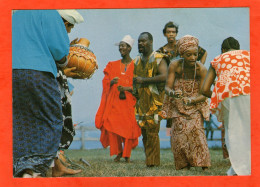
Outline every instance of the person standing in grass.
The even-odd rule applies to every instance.
[[[178,34],[179,30],[179,26],[175,23],[171,21],[167,23],[166,23],[163,29],[163,34],[166,38],[168,43],[158,49],[157,52],[162,53],[165,55],[165,58],[168,65],[169,65],[171,61],[181,58],[177,48],[177,44],[178,40],[176,38]],[[197,61],[199,61],[203,64],[205,64],[206,59],[207,55],[207,51],[201,47],[199,45],[198,50],[198,56]],[[171,120],[172,119],[167,119],[166,127],[170,129],[172,124]],[[166,99],[170,101],[167,102],[170,103],[171,98],[168,97],[170,96],[165,95]]]
[[[189,35],[183,36],[185,37],[180,38],[177,44],[178,50],[182,58],[172,61],[168,69],[165,91],[168,96],[172,98],[171,102],[166,105],[163,105],[163,109],[161,113],[164,117],[171,118],[172,120],[171,146],[174,156],[176,170],[193,167],[202,167],[203,171],[211,165],[210,160],[210,155],[204,130],[203,119],[209,120],[209,106],[205,96],[199,94],[200,89],[205,78],[207,70],[203,64],[197,61],[198,53],[198,39]]]
[[[134,107],[136,102],[135,98],[132,94],[132,84],[134,65],[132,58],[131,59],[130,54],[134,41],[130,35],[126,35],[119,43],[119,51],[122,57],[122,60],[113,61],[109,62],[104,70],[105,75],[103,79],[103,89],[101,101],[99,108],[96,115],[95,122],[96,127],[101,130],[101,135],[100,140],[104,148],[110,146],[110,155],[117,155],[114,161],[119,162],[121,157],[124,157],[126,162],[129,163],[130,162],[131,150],[138,145],[138,138],[141,134],[141,131],[135,119]],[[124,147],[121,145],[124,144]]]
[[[69,83],[67,77],[77,78],[77,73],[75,73],[76,67],[66,68],[58,68],[57,81],[58,81],[59,89],[61,93],[62,111],[64,122],[63,126],[61,139],[60,141],[58,154],[54,161],[54,167],[52,167],[52,177],[60,177],[68,174],[72,175],[81,172],[81,170],[76,170],[69,168],[64,159],[62,160],[65,156],[64,150],[68,149],[72,142],[75,135],[75,131],[72,118],[71,92],[69,89]],[[70,33],[72,28],[74,28],[74,25],[80,23],[84,21],[83,17],[81,16],[79,12],[73,9],[68,10],[66,9],[59,9],[58,11],[64,23],[67,33]],[[76,44],[78,39],[76,38],[69,44],[71,45]]]
[[[59,145],[63,123],[61,100],[60,92],[56,78],[57,76],[57,67],[65,67],[67,64],[67,56],[69,52],[69,38],[61,17],[56,10],[19,10],[14,12],[12,19],[12,61],[13,125],[13,173],[14,177],[24,177],[28,178],[37,177],[45,177],[48,170],[56,155]]]
[[[138,42],[138,47],[140,55],[136,57],[135,61],[133,85],[134,94],[137,98],[136,109],[136,119],[138,123],[141,128],[143,139],[143,143],[145,151],[146,159],[146,164],[148,167],[159,166],[160,164],[160,144],[159,135],[160,123],[161,119],[160,119],[158,114],[161,109],[164,96],[164,89],[166,77],[167,69],[167,64],[163,54],[153,51],[153,39],[152,35],[148,32],[144,32],[139,35]]]
[[[223,42],[221,48],[222,54],[216,57],[211,61],[211,65],[209,69],[203,86],[200,92],[211,99],[210,110],[217,116],[219,121],[222,122],[225,128],[225,140],[231,164],[231,166],[227,173],[229,175],[251,175],[251,146],[250,142],[251,138],[250,133],[250,60],[250,52],[245,50],[240,50],[240,44],[234,37],[228,37]],[[210,89],[212,84],[217,76],[218,78],[212,92]]]

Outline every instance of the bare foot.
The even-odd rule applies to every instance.
[[[52,169],[52,177],[60,177],[66,175],[73,175],[81,172],[81,170],[75,170],[68,168],[63,165],[59,159],[55,158],[54,163],[54,167]]]
[[[71,166],[70,162],[69,164],[64,154],[64,152],[60,152],[59,156],[58,156],[61,161],[67,166]]]

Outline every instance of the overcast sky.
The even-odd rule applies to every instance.
[[[216,56],[220,54],[220,47],[223,40],[231,35],[240,42],[241,49],[249,50],[250,43],[249,38],[249,8],[167,8],[165,9],[104,9],[78,10],[84,18],[85,22],[75,26],[69,36],[71,41],[76,38],[86,38],[90,40],[90,44],[89,48],[94,52],[97,57],[99,69],[94,74],[91,79],[85,80],[69,80],[74,86],[74,94],[72,97],[73,119],[75,123],[82,121],[88,124],[94,123],[95,115],[100,103],[102,88],[103,70],[108,62],[117,60],[121,58],[118,48],[114,44],[120,41],[125,35],[129,34],[136,40],[130,56],[133,58],[138,54],[137,40],[140,33],[146,31],[150,32],[154,38],[154,51],[168,42],[162,32],[164,25],[169,21],[173,21],[179,25],[179,31],[177,39],[187,34],[195,36],[199,39],[200,45],[209,53],[205,65],[208,69],[211,60]]]

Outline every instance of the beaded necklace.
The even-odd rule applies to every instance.
[[[197,63],[195,61],[195,68],[194,77],[192,91],[190,92],[186,92],[184,88],[184,76],[185,78],[184,69],[184,59],[182,62],[182,86],[183,92],[188,93],[193,93],[194,89],[196,74],[196,67]]]
[[[124,64],[124,62],[123,64],[121,60],[120,65],[120,71],[122,75],[124,75],[129,65],[132,61],[129,61],[131,62]],[[122,69],[122,64],[126,65],[125,66],[123,72]]]

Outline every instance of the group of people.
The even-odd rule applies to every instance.
[[[138,138],[142,135],[147,167],[160,166],[160,142],[159,137],[160,123],[162,119],[167,119],[167,126],[171,128],[171,145],[177,170],[192,167],[202,167],[203,171],[211,165],[209,151],[203,125],[204,119],[209,121],[210,109],[224,125],[226,130],[226,142],[231,164],[228,175],[249,175],[251,171],[250,151],[250,55],[249,51],[241,50],[238,41],[232,37],[225,39],[221,47],[221,54],[212,61],[208,72],[204,65],[207,55],[206,50],[199,46],[199,42],[196,37],[187,35],[177,40],[178,26],[172,22],[168,22],[162,32],[167,39],[168,43],[157,51],[153,50],[153,36],[148,32],[140,33],[138,40],[138,49],[140,54],[135,59],[131,58],[130,53],[135,41],[130,35],[126,35],[118,44],[122,59],[109,62],[104,70],[103,87],[101,102],[95,118],[95,126],[101,130],[100,141],[104,147],[110,146],[110,155],[116,155],[114,161],[118,163],[122,157],[129,164],[132,150],[138,145]],[[76,23],[80,23],[84,21],[83,17],[75,10],[21,10],[13,12],[12,21],[12,42],[13,121],[13,177],[45,177],[48,169],[52,167],[52,176],[57,177],[67,174],[75,174],[82,171],[68,168],[59,157],[60,151],[69,147],[75,134],[71,113],[70,91],[67,77],[78,78],[74,68],[66,68],[70,44],[77,44],[77,40],[69,41],[68,34]],[[218,76],[213,91],[209,88]],[[212,98],[210,106],[206,97]]]
[[[250,51],[240,50],[239,42],[233,37],[225,38],[221,46],[221,54],[212,60],[209,70],[204,66],[207,55],[206,50],[199,46],[199,40],[194,36],[186,35],[177,40],[178,26],[172,22],[168,22],[162,32],[167,39],[168,43],[156,51],[153,48],[153,36],[148,32],[141,33],[138,38],[138,45],[139,55],[133,60],[130,56],[134,41],[128,34],[119,42],[119,51],[123,59],[109,62],[104,70],[103,91],[100,106],[96,115],[95,124],[101,131],[100,141],[104,147],[110,146],[110,155],[116,155],[114,161],[119,162],[123,156],[126,162],[130,162],[131,150],[138,145],[138,136],[142,135],[147,167],[160,166],[160,142],[159,137],[160,123],[162,119],[167,119],[167,127],[171,127],[171,147],[174,157],[176,170],[193,167],[200,167],[204,170],[208,169],[211,165],[210,155],[205,134],[204,121],[210,121],[210,113],[215,114],[225,127],[225,138],[231,164],[231,168],[227,171],[227,175],[251,175],[250,142]],[[212,99],[210,105],[207,97]],[[214,83],[214,88],[211,92],[211,87]]]

